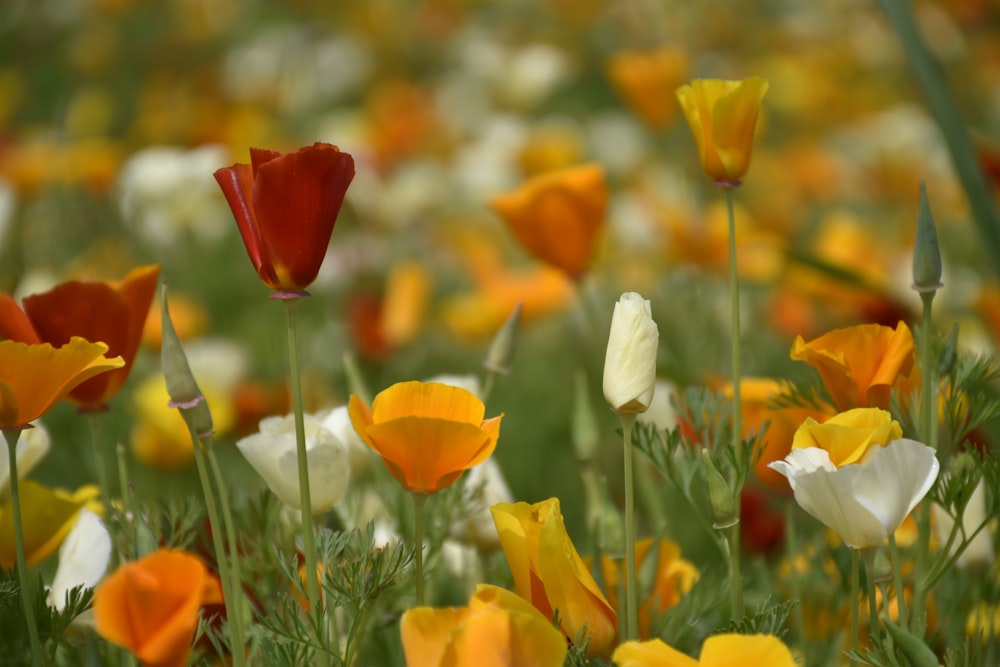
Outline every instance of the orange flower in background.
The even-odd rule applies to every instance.
[[[81,383],[100,374],[110,372],[123,366],[125,362],[119,357],[105,358],[109,346],[102,343],[91,343],[79,337],[71,339],[65,346],[56,348],[48,344],[28,344],[10,340],[0,341],[0,430],[18,429],[23,428],[46,412],[56,403]]]
[[[895,329],[875,324],[864,324],[832,331],[807,343],[799,335],[794,342],[791,353],[792,359],[806,362],[818,370],[835,406],[842,411],[857,407],[888,407],[891,389],[895,386],[901,386],[908,380],[914,365],[914,342],[910,329],[901,320]]]
[[[664,46],[653,50],[621,52],[611,57],[607,69],[608,77],[619,94],[639,117],[650,127],[657,130],[666,128],[676,116],[676,107],[671,95],[686,78],[689,64],[686,52],[680,48]]]
[[[513,576],[516,592],[540,611],[543,616],[551,619],[558,610],[561,631],[571,641],[578,641],[585,629],[589,637],[588,656],[607,655],[617,638],[618,620],[615,610],[599,587],[567,534],[557,497],[531,505],[525,502],[495,504],[491,510],[503,551]]]
[[[348,407],[353,426],[364,442],[381,457],[389,472],[410,492],[432,494],[454,483],[464,471],[484,461],[492,454],[497,442],[502,415],[484,421],[485,407],[481,400],[469,391],[445,384],[410,381],[395,384],[378,394],[370,407],[356,395],[351,395]]]
[[[560,667],[564,664],[567,648],[565,639],[552,622],[521,597],[502,588],[481,583],[466,608],[440,608],[420,607],[409,609],[401,617],[400,628],[407,667],[439,667],[445,665],[453,667]]]
[[[121,357],[124,363],[118,370],[102,374],[81,384],[70,392],[68,398],[85,410],[100,410],[120,389],[127,379],[142,339],[143,328],[156,288],[159,272],[159,265],[148,265],[132,269],[122,281],[68,281],[46,292],[29,296],[23,300],[23,309],[8,295],[0,293],[0,337],[27,343],[47,342],[55,346],[65,345],[74,337],[106,344],[108,355]]]
[[[603,168],[596,164],[587,164],[550,172],[531,178],[514,191],[495,197],[490,205],[506,222],[512,234],[527,251],[539,259],[561,270],[576,280],[587,270],[596,242],[598,233],[603,225],[609,196]]]
[[[764,79],[755,76],[739,81],[731,81],[712,79],[698,79],[677,89],[676,95],[698,146],[701,163],[706,173],[717,185],[729,187],[738,185],[749,168],[755,127],[762,100],[769,85]]]
[[[728,667],[738,665],[742,667],[793,667],[797,664],[790,650],[776,636],[764,635],[719,634],[707,638],[702,646],[699,659],[692,658],[669,646],[659,639],[646,642],[625,642],[614,651],[613,660],[618,667]]]
[[[666,611],[676,605],[691,588],[699,576],[699,571],[692,563],[682,558],[680,547],[673,541],[662,539],[655,543],[651,537],[636,541],[636,569],[641,572],[649,557],[655,565],[651,589],[647,597],[639,603],[639,637],[644,638],[651,636],[653,622],[661,618]],[[601,571],[609,602],[613,608],[619,608],[618,590],[624,583],[622,559],[605,556],[601,558]]]
[[[199,619],[199,610],[203,605],[222,603],[222,592],[218,579],[209,573],[202,561],[189,553],[162,549],[139,560],[124,564],[100,584],[95,591],[93,609],[96,630],[103,638],[128,650],[136,656],[145,667],[180,667],[186,664]]]
[[[328,244],[347,189],[355,175],[353,157],[330,144],[316,143],[285,155],[275,151],[250,148],[251,164],[237,164],[217,170],[214,174],[231,208],[249,256],[262,281],[284,297],[298,296],[315,280],[326,253]]]

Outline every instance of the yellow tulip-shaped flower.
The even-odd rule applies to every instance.
[[[731,187],[739,185],[750,164],[753,138],[759,109],[769,84],[763,79],[755,76],[739,81],[732,81],[709,79],[698,79],[677,89],[676,94],[698,146],[700,158],[705,171],[718,186]]]
[[[379,454],[390,473],[410,492],[432,494],[452,484],[466,470],[486,460],[495,449],[502,415],[484,420],[485,406],[476,396],[467,390],[445,384],[410,381],[395,384],[377,395],[370,408],[357,396],[351,396],[348,407],[350,417],[356,431],[369,447]]]
[[[513,576],[517,593],[532,604],[547,618],[553,618],[557,611],[561,630],[572,642],[580,638],[585,629],[589,636],[588,655],[602,655],[608,652],[616,639],[618,623],[617,615],[580,557],[566,531],[557,497],[532,505],[522,502],[512,504],[500,503],[491,508],[502,548]]]
[[[903,321],[895,329],[877,324],[866,324],[834,330],[807,343],[799,335],[794,342],[791,353],[792,359],[806,362],[817,369],[837,409],[842,410],[858,407],[888,408],[891,389],[911,374],[914,362],[914,343],[911,331]]]
[[[703,643],[700,659],[696,660],[672,648],[659,639],[646,642],[627,642],[620,645],[613,654],[613,661],[619,667],[795,667],[796,663],[789,649],[776,637],[769,635],[720,634],[710,637]]]
[[[96,486],[89,485],[72,492],[59,489],[53,490],[31,481],[21,481],[19,491],[21,506],[26,561],[29,566],[40,563],[57,550],[71,530],[81,509],[97,498],[99,491]],[[14,514],[10,499],[0,505],[0,566],[7,568],[13,567],[16,561],[16,553],[14,531]]]
[[[480,585],[466,608],[442,608],[418,607],[406,611],[401,618],[400,628],[407,667],[562,667],[567,651],[565,639],[546,617],[521,597],[504,589],[488,585]]]
[[[0,430],[19,429],[41,416],[79,384],[97,375],[124,366],[122,357],[104,358],[108,348],[104,343],[92,343],[75,336],[67,344],[57,348],[49,344],[27,344],[8,340],[0,341]]]

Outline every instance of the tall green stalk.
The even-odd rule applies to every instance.
[[[306,590],[311,612],[315,614],[317,629],[322,629],[325,625],[323,621],[324,613],[321,603],[317,575],[319,571],[315,543],[315,532],[312,513],[310,485],[309,480],[303,403],[297,345],[295,310],[297,299],[287,299],[283,301],[286,307],[290,377],[293,404],[302,524],[304,557],[306,572]],[[329,664],[329,657],[325,651],[318,651],[321,666]]]
[[[45,662],[45,656],[40,639],[33,606],[34,590],[27,569],[27,563],[25,551],[16,453],[17,443],[21,433],[20,429],[4,429],[3,432],[7,443],[9,463],[9,479],[14,528],[16,564],[23,610],[27,627],[33,667],[42,667]]]
[[[628,641],[638,639],[638,591],[635,546],[635,532],[634,483],[632,433],[636,417],[635,414],[621,412],[619,416],[623,428],[624,450],[625,522],[626,580],[625,592],[626,602],[626,613],[623,640]]]
[[[901,568],[901,563],[897,546],[893,532],[889,532],[888,538],[893,571],[894,583],[898,608],[899,612],[898,619],[899,625],[904,629],[908,628],[908,619]]]
[[[921,390],[921,441],[937,450],[937,432],[936,407],[937,397],[934,359],[931,342],[932,321],[931,323],[932,303],[935,295],[935,291],[922,291],[923,311],[921,362],[923,375]],[[926,622],[927,577],[930,553],[930,502],[925,499],[918,507],[917,515],[918,537],[916,554],[912,628],[917,634],[922,633]]]
[[[416,595],[416,604],[421,607],[424,603],[424,582],[423,563],[424,509],[428,495],[414,492],[412,495],[414,506],[414,531],[415,553]]]
[[[858,651],[859,637],[860,575],[860,557],[857,549],[850,549],[851,563],[850,581],[851,613],[849,636],[850,649],[852,653]],[[853,667],[857,662],[852,658],[850,663]]]

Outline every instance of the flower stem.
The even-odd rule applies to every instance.
[[[733,396],[733,423],[732,440],[737,472],[742,476],[743,458],[741,411],[741,356],[740,351],[741,331],[739,285],[737,262],[737,254],[733,187],[724,188],[727,210],[729,239],[731,318],[732,372]]]
[[[25,553],[16,452],[21,430],[5,429],[3,432],[7,443],[9,463],[9,479],[14,528],[16,563],[23,609],[28,632],[33,667],[41,667],[45,660],[33,609],[34,592],[27,569],[27,562]]]
[[[786,536],[786,556],[791,568],[791,583],[792,597],[796,602],[794,616],[796,629],[799,634],[799,640],[801,648],[805,648],[805,612],[803,607],[802,578],[801,574],[798,570],[796,564],[799,554],[796,514],[797,504],[789,499],[785,504]]]
[[[414,536],[415,548],[416,586],[416,604],[421,607],[424,603],[423,545],[424,521],[424,507],[427,499],[427,495],[414,492],[412,494],[414,506]]]
[[[929,291],[920,293],[923,304],[921,366],[923,375],[921,389],[921,441],[937,450],[936,402],[936,383],[931,341],[932,321],[932,303],[936,292]],[[917,524],[918,530],[914,583],[912,630],[919,634],[923,632],[925,620],[927,570],[929,566],[930,538],[930,502],[920,502],[917,511]]]
[[[879,633],[879,626],[876,591],[878,587],[876,583],[875,564],[877,549],[876,547],[870,547],[861,550],[861,556],[865,562],[865,566],[868,592],[869,610],[869,630],[872,644]],[[883,604],[888,605],[888,600],[883,599]]]
[[[724,529],[724,533],[727,549],[728,572],[730,589],[731,620],[738,621],[745,616],[745,610],[740,558],[740,525],[738,521]]]
[[[206,447],[204,440],[191,429],[196,466],[203,492],[210,523],[210,531],[223,589],[224,601],[230,632],[230,646],[234,666],[241,667],[245,664],[245,644],[242,634],[242,627],[239,621],[240,613],[237,602],[237,591],[233,589],[233,581],[229,567],[227,554],[222,541],[222,524],[219,515],[214,492],[210,481],[205,460],[205,451],[211,444]],[[224,493],[225,486],[220,486],[220,494]]]
[[[306,590],[311,612],[315,613],[317,629],[324,627],[322,609],[317,578],[318,568],[312,512],[307,457],[303,402],[297,348],[295,310],[297,299],[282,300],[286,307],[290,376],[296,437],[296,449],[300,495],[304,555],[306,571]],[[322,665],[328,664],[328,656],[323,650],[318,654]]]
[[[905,629],[908,627],[908,618],[905,600],[905,590],[903,584],[901,568],[901,563],[897,546],[893,532],[889,532],[888,539],[892,564],[896,596],[899,613],[898,619],[899,625]]]
[[[852,653],[856,653],[858,649],[859,627],[860,587],[860,559],[858,550],[850,548],[851,564],[850,582],[851,608],[850,635],[850,649]],[[850,662],[852,666],[856,664],[855,660],[852,658]]]
[[[112,496],[112,492],[108,476],[104,454],[101,447],[100,426],[101,413],[97,412],[92,412],[86,415],[91,436],[95,468],[101,493],[102,500],[106,504],[110,504]]]
[[[626,607],[625,626],[623,640],[628,641],[638,639],[638,591],[635,549],[634,473],[633,468],[632,433],[636,416],[631,413],[618,413],[623,428],[624,454],[625,516],[626,583],[625,587]]]

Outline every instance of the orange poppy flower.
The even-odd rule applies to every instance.
[[[23,301],[23,309],[8,295],[0,293],[0,337],[27,343],[47,342],[55,346],[65,345],[74,337],[105,343],[110,355],[120,356],[124,363],[118,370],[102,374],[79,385],[67,397],[83,409],[92,411],[103,409],[107,401],[117,393],[127,379],[140,344],[145,321],[155,292],[159,273],[159,265],[148,265],[132,269],[122,281],[71,281],[63,283],[49,291],[27,297]]]
[[[514,191],[492,199],[491,206],[505,221],[518,242],[529,252],[541,260],[563,271],[572,278],[577,279],[586,271],[597,240],[597,235],[603,225],[609,196],[603,168],[596,164],[586,164],[547,173],[531,178]]]
[[[232,210],[249,256],[262,281],[285,298],[295,298],[315,280],[326,253],[328,244],[347,189],[355,174],[353,157],[330,144],[317,143],[286,155],[275,151],[250,148],[251,164],[237,164],[217,170],[214,174]]]
[[[62,347],[56,348],[49,344],[28,344],[10,340],[0,341],[0,430],[20,429],[41,416],[78,385],[97,375],[122,367],[124,363],[121,357],[105,358],[109,346],[103,343],[91,343],[76,336]]]
[[[432,494],[448,486],[458,479],[464,471],[486,460],[495,449],[502,415],[484,421],[485,406],[476,396],[467,390],[439,383],[410,381],[395,384],[378,394],[370,407],[355,394],[350,397],[348,409],[354,428],[367,445],[380,455],[389,472],[410,492]]]
[[[888,408],[891,389],[909,378],[914,364],[914,342],[910,329],[901,320],[895,329],[875,324],[866,324],[835,330],[807,343],[799,335],[794,342],[791,352],[792,359],[806,362],[818,370],[835,406],[841,411],[859,407]]]
[[[579,640],[585,631],[589,635],[588,656],[607,655],[617,638],[618,620],[617,615],[576,550],[566,531],[558,499],[551,498],[533,505],[524,502],[494,504],[491,510],[502,547],[513,577],[517,593],[532,604],[547,618],[552,618],[558,609],[561,630],[570,641]]]
[[[625,642],[614,651],[613,659],[619,667],[720,667],[739,664],[743,667],[793,667],[797,664],[789,648],[775,636],[759,634],[754,635],[720,634],[707,638],[702,646],[699,659],[692,658],[669,646],[659,639],[646,642]]]
[[[657,130],[666,128],[676,116],[676,107],[672,94],[685,79],[688,68],[688,58],[686,52],[677,47],[661,47],[647,51],[629,51],[616,54],[610,59],[607,69],[609,79],[621,96],[637,115],[650,127]]]
[[[100,584],[95,591],[93,608],[96,630],[103,638],[132,652],[145,667],[180,667],[186,664],[199,618],[199,610],[203,605],[222,603],[222,592],[218,579],[210,574],[201,560],[189,553],[162,549],[139,560],[124,564]]]

